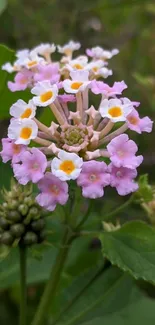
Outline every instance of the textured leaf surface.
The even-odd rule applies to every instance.
[[[102,244],[102,249],[103,255],[107,257],[111,262],[112,264],[116,265],[123,270],[129,272],[133,276],[138,279],[139,278],[155,283],[155,230],[145,223],[138,221],[127,223],[120,229],[116,231],[110,232],[106,232],[102,235],[100,237]]]

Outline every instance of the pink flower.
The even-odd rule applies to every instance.
[[[60,103],[75,102],[76,100],[75,96],[74,95],[66,94],[62,94],[64,95],[60,95],[59,94],[58,99]]]
[[[107,165],[103,162],[92,160],[93,161],[84,162],[82,168],[80,175],[77,180],[77,184],[82,187],[82,192],[83,196],[89,198],[93,199],[101,197],[105,194],[104,193],[103,187],[109,185],[110,181],[110,176],[107,172]]]
[[[138,148],[134,141],[129,139],[128,135],[124,134],[121,134],[113,139],[107,146],[107,149],[110,155],[110,159],[113,164],[117,167],[124,167],[134,169],[138,167],[142,162],[143,161],[143,157],[141,155],[139,156],[135,156],[136,151],[137,153]]]
[[[143,132],[147,132],[150,133],[152,131],[153,123],[150,118],[146,116],[147,117],[140,118],[138,113],[134,108],[131,113],[127,116],[127,120],[128,128],[134,131],[135,131],[140,134]]]
[[[32,183],[36,183],[42,178],[43,178],[47,165],[47,161],[46,157],[40,150],[36,148],[32,148],[31,151],[27,151],[22,154],[21,157],[21,164],[13,164],[13,167],[14,175],[17,179],[19,183],[25,185],[30,181],[34,182]]]
[[[59,70],[59,64],[55,63],[51,64],[45,65],[39,65],[37,68],[38,72],[34,74],[34,81],[36,82],[41,81],[48,80],[53,84],[59,82],[60,77]]]
[[[69,196],[68,191],[68,184],[64,181],[62,181],[52,174],[53,173],[47,172],[44,177],[38,184],[38,186],[42,193],[39,194],[36,198],[37,201],[39,205],[50,211],[53,211],[56,207],[57,203],[63,205],[65,205],[67,201]]]
[[[33,72],[25,69],[26,70],[22,70],[22,71],[17,73],[14,80],[16,81],[14,82],[9,81],[8,84],[8,88],[13,92],[17,91],[24,90],[30,85],[32,80]]]
[[[113,187],[115,187],[118,193],[118,194],[123,196],[136,191],[138,188],[138,184],[134,182],[134,178],[137,176],[137,172],[136,169],[131,169],[123,167],[118,168],[111,163],[108,167],[108,169],[111,174],[111,178],[110,185]]]
[[[127,86],[124,81],[119,82],[115,82],[112,87],[111,87],[105,83],[101,81],[99,81],[93,80],[91,84],[91,91],[95,94],[102,94],[106,97],[112,97],[116,95],[121,95],[123,90],[127,88]]]
[[[2,152],[1,150],[0,154],[2,158],[3,163],[5,163],[9,161],[10,160],[12,160],[12,163],[16,163],[20,161],[21,154],[25,151],[27,147],[24,145],[18,145],[14,143],[14,141],[8,138],[3,138],[2,141]]]

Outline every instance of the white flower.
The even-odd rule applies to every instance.
[[[126,116],[132,111],[132,107],[130,103],[128,104],[123,104],[121,100],[119,99],[113,99],[107,100],[109,99],[104,99],[101,103],[99,110],[100,113],[102,117],[106,117],[110,119],[113,122],[124,121],[126,120]]]
[[[19,63],[28,69],[31,69],[37,66],[39,63],[44,64],[45,64],[45,60],[43,58],[36,55],[31,56],[33,55],[30,56],[22,59],[22,57],[19,61]]]
[[[105,50],[102,48],[98,46],[94,47],[89,50],[88,48],[87,53],[87,54],[95,59],[103,59],[101,60],[111,59],[113,56],[118,54],[119,52],[119,50],[117,49],[112,49],[111,51]]]
[[[30,119],[34,117],[36,113],[36,107],[33,102],[33,100],[30,100],[27,105],[27,103],[20,99],[18,101],[11,106],[10,110],[10,114],[14,117],[19,119],[23,119],[28,118]]]
[[[81,44],[77,42],[71,41],[69,42],[63,46],[58,45],[57,48],[58,48],[58,52],[61,53],[66,54],[64,55],[71,56],[73,52],[73,51],[78,50],[81,46]]]
[[[13,65],[9,62],[8,62],[3,65],[2,66],[2,70],[7,71],[9,73],[11,73],[15,71],[15,69]]]
[[[56,46],[53,44],[47,43],[43,43],[39,45],[32,49],[30,53],[32,55],[43,55],[43,56],[47,54],[54,53],[56,49]]]
[[[91,71],[89,72],[94,76],[101,77],[99,76],[106,78],[111,75],[112,75],[112,70],[110,70],[104,66],[107,64],[105,62],[101,60],[96,60],[98,61],[94,61],[90,62],[87,66],[87,69]]]
[[[29,50],[27,49],[22,49],[24,50],[20,50],[16,52],[16,57],[19,59],[23,59],[28,57],[29,55]]]
[[[85,56],[80,56],[75,59],[73,60],[70,60],[68,64],[66,64],[66,66],[62,69],[66,69],[70,71],[79,70],[85,70],[83,69],[87,68],[87,66],[88,58]]]
[[[77,154],[73,153],[69,153],[62,150],[60,150],[58,154],[58,158],[54,158],[52,161],[51,166],[51,170],[53,174],[61,180],[64,181],[73,179],[73,180],[77,179],[80,174],[83,162],[83,159],[78,156]]]
[[[8,137],[11,139],[15,140],[15,144],[22,144],[27,145],[29,144],[31,139],[35,139],[37,137],[38,129],[37,125],[33,120],[25,118],[26,119],[20,120],[12,118],[11,122],[8,129]]]
[[[50,81],[44,80],[46,81],[38,82],[35,87],[32,88],[31,93],[38,96],[33,97],[33,101],[36,106],[40,106],[45,107],[49,105],[54,102],[58,94],[58,88],[56,84],[52,85],[51,85]]]
[[[88,86],[88,85],[92,82],[88,80],[89,72],[90,71],[84,70],[80,71],[79,69],[78,71],[74,71],[70,72],[70,77],[71,75],[72,80],[68,79],[64,80],[63,83],[64,90],[68,93],[75,93],[75,94],[79,92],[80,91],[84,91]]]

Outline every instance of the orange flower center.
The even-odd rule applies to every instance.
[[[64,171],[65,173],[69,175],[75,170],[75,166],[73,162],[70,160],[65,160],[67,161],[63,161],[60,165],[60,167],[59,165],[60,170]]]
[[[21,129],[20,136],[20,137],[26,140],[27,139],[29,139],[32,133],[32,129],[29,127],[24,127]]]
[[[82,68],[83,70],[83,66],[77,63],[73,65],[73,68],[81,70]]]
[[[117,107],[113,107],[108,110],[109,115],[111,115],[111,117],[117,117],[122,116],[122,112],[121,108],[116,106]]]
[[[52,91],[48,91],[44,93],[40,96],[40,100],[43,102],[46,102],[47,101],[53,97],[53,92]]]
[[[95,72],[96,72],[100,69],[98,67],[94,67],[92,70]]]
[[[36,60],[32,60],[34,61],[30,61],[28,64],[28,68],[29,66],[30,68],[37,64],[38,62]]]
[[[27,108],[24,112],[20,117],[20,118],[24,119],[25,118],[29,118],[32,112],[32,109],[31,108]]]
[[[83,85],[83,82],[73,82],[71,86],[72,89],[77,90]]]

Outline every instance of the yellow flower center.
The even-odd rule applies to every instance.
[[[20,136],[20,137],[26,140],[27,139],[29,139],[32,133],[32,128],[28,127],[24,127],[21,129]]]
[[[136,125],[138,121],[139,120],[135,117],[129,117],[127,118],[130,123],[134,125]]]
[[[40,100],[43,102],[46,102],[47,101],[53,97],[53,92],[52,91],[48,91],[44,93],[40,96]]]
[[[66,160],[62,162],[59,167],[60,169],[61,170],[65,172],[66,174],[70,175],[75,169],[76,168],[74,164],[71,160]]]
[[[82,68],[83,70],[83,66],[77,63],[73,65],[73,68],[81,70]]]
[[[122,116],[122,111],[120,107],[115,106],[115,107],[110,108],[108,111],[109,115],[111,115],[111,117],[117,117]]]
[[[72,89],[77,90],[80,88],[81,85],[82,87],[83,83],[84,82],[73,82],[71,86]]]
[[[19,145],[13,144],[13,152],[14,154],[18,154],[20,152],[21,146]]]
[[[32,60],[34,61],[30,61],[28,64],[28,68],[29,66],[30,68],[37,64],[38,62],[36,60]]]
[[[20,118],[24,119],[25,118],[29,118],[32,112],[31,108],[27,108],[20,117]]]
[[[96,72],[94,73],[98,72],[99,68],[98,67],[94,67],[92,70],[94,71],[92,72]]]

